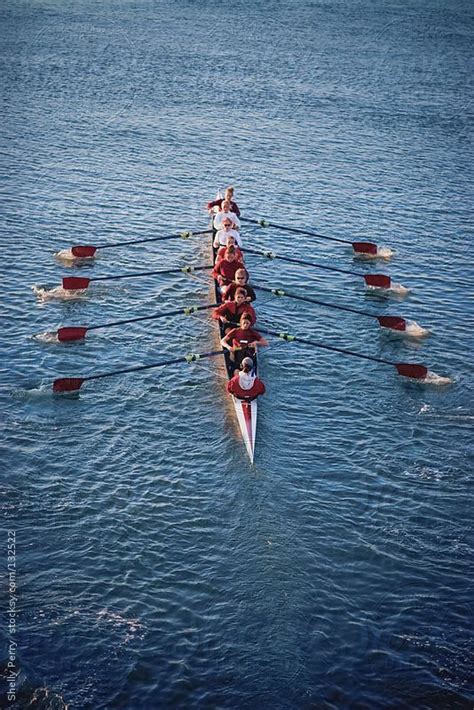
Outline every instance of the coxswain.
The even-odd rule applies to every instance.
[[[266,389],[264,383],[254,374],[254,364],[252,358],[246,356],[242,361],[240,369],[227,383],[227,392],[233,395],[239,399],[250,401],[261,395],[265,394]]]
[[[233,229],[239,230],[241,225],[238,217],[235,213],[231,211],[230,206],[230,201],[224,199],[221,203],[218,213],[214,216],[213,225],[214,229],[218,230],[222,228],[223,223],[226,218],[231,221]]]
[[[218,282],[219,286],[226,286],[233,282],[237,271],[243,269],[243,264],[237,258],[234,246],[226,247],[224,258],[217,262],[215,264],[212,274],[213,278]]]
[[[212,318],[221,322],[227,329],[234,328],[239,324],[241,316],[245,313],[250,316],[252,327],[256,321],[256,314],[251,304],[246,301],[246,293],[244,289],[238,288],[232,301],[226,301],[212,311]]]
[[[227,238],[227,242],[225,246],[220,247],[216,255],[216,263],[223,259],[227,248],[233,245],[238,261],[244,263],[244,258],[243,253],[240,248],[236,245],[235,237],[230,234]]]
[[[228,186],[225,191],[224,198],[219,198],[212,201],[207,204],[207,209],[211,212],[214,207],[220,207],[223,200],[228,200],[230,204],[230,210],[240,218],[240,211],[238,207],[233,198],[234,194],[234,189],[232,186]]]
[[[256,295],[255,291],[248,283],[248,274],[245,268],[243,268],[236,271],[233,282],[226,287],[224,296],[226,300],[233,300],[237,289],[242,288],[246,293],[246,298],[247,302],[252,302],[256,300]]]
[[[227,217],[222,221],[222,229],[217,231],[214,239],[213,246],[216,248],[227,245],[227,240],[228,236],[233,236],[238,246],[242,249],[242,239],[238,231],[234,229],[232,225],[232,221]]]
[[[229,331],[221,340],[221,346],[230,351],[230,359],[238,368],[245,357],[250,357],[255,356],[257,346],[266,346],[269,344],[262,335],[252,328],[251,317],[245,313],[241,316],[239,326]]]

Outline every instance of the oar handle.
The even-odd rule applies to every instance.
[[[297,300],[323,306],[328,308],[340,310],[376,319],[376,315],[358,309],[325,302],[315,299],[298,295],[293,293],[288,292],[283,289],[276,289],[267,287],[259,286],[253,284],[253,288],[267,292],[277,296],[285,296]]]
[[[150,369],[162,367],[185,362],[192,362],[222,354],[223,350],[221,350],[204,353],[192,354],[173,359],[130,368],[125,368],[95,375],[92,375],[81,378],[83,381],[87,381],[101,379],[117,375],[125,374],[142,371]]]
[[[163,270],[159,270],[122,274],[110,276],[98,277],[94,277],[90,279],[91,282],[124,279],[147,276],[154,275],[161,275],[177,273],[181,272],[186,273],[192,273],[196,271],[212,269],[214,265],[208,265],[206,266],[190,266]]]
[[[285,333],[259,328],[260,332],[269,334],[290,342],[294,341],[309,345],[326,350],[354,356],[362,359],[369,360],[389,365],[396,366],[395,362],[373,356],[359,353],[354,351],[333,346],[307,339]]]
[[[197,236],[212,233],[212,230],[206,230],[197,232],[191,231],[185,231],[161,236],[128,241],[103,244],[99,245],[95,248],[104,249],[145,243],[180,238],[186,239],[192,236]]]
[[[282,256],[269,252],[264,252],[256,250],[247,247],[244,252],[262,256],[273,259],[277,259],[292,263],[318,268],[325,270],[348,274],[355,276],[362,277],[366,276],[362,273],[341,269],[334,267],[320,264],[299,259],[291,257]]]
[[[206,310],[217,306],[217,303],[216,303],[199,306],[182,307],[182,308],[170,311],[127,319],[101,324],[89,326],[87,330],[94,330],[137,322],[157,319],[169,316],[180,315],[180,314],[189,315],[195,312]]]
[[[276,228],[285,231],[291,232],[308,236],[311,236],[327,240],[341,243],[352,244],[350,240],[343,239],[335,237],[331,237],[306,230],[302,229],[285,226],[263,220],[255,220],[241,217],[240,219],[243,221],[261,226],[266,226]]]

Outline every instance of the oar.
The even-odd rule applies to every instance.
[[[136,240],[104,244],[100,244],[95,246],[89,245],[76,245],[70,248],[73,256],[80,258],[89,258],[94,256],[97,249],[107,249],[126,246],[158,241],[167,240],[178,238],[187,239],[193,236],[203,235],[212,233],[212,230],[206,230],[197,232],[189,231],[185,231],[178,233],[174,233],[167,235],[155,237]]]
[[[156,362],[151,364],[130,368],[121,369],[99,374],[82,377],[75,377],[59,378],[54,381],[53,386],[53,392],[58,393],[74,392],[79,390],[84,382],[110,377],[122,374],[132,373],[171,365],[185,362],[190,363],[195,362],[201,359],[212,357],[222,354],[223,350],[219,350],[205,353],[190,354],[169,360]]]
[[[295,294],[282,289],[271,288],[252,284],[252,288],[270,293],[279,297],[285,297],[318,305],[337,310],[344,311],[378,320],[379,326],[397,331],[406,331],[406,320],[398,316],[378,316],[368,312],[353,308],[325,302],[316,299]]]
[[[380,358],[333,346],[289,334],[285,332],[280,332],[259,328],[259,332],[266,333],[277,337],[285,341],[291,342],[295,341],[304,344],[319,348],[344,354],[393,366],[396,368],[399,375],[419,380],[424,380],[428,373],[428,369],[425,365],[410,363],[399,363]]]
[[[362,241],[358,242],[354,242],[345,239],[323,235],[310,231],[281,225],[270,222],[263,219],[259,220],[250,219],[241,217],[241,220],[250,223],[263,227],[273,227],[281,230],[295,233],[336,242],[350,244],[356,253],[368,255],[376,255],[378,250],[376,243]]]
[[[263,256],[270,259],[278,259],[286,262],[298,264],[335,272],[347,274],[363,278],[367,286],[388,289],[391,285],[391,279],[389,276],[381,274],[365,274],[358,272],[351,271],[303,260],[278,255],[270,251],[259,251],[246,247],[244,252],[256,255]]]
[[[209,305],[197,306],[195,305],[165,312],[123,320],[90,326],[67,326],[59,328],[56,333],[59,341],[64,342],[80,340],[85,338],[88,331],[108,328],[142,321],[153,320],[176,315],[190,315],[196,312],[216,307],[218,303],[208,304]]]
[[[188,266],[164,270],[158,270],[142,272],[137,272],[110,276],[89,278],[85,277],[64,277],[62,280],[62,287],[66,290],[86,290],[91,282],[113,280],[132,278],[155,275],[161,275],[177,273],[181,272],[186,273],[192,273],[196,271],[212,269],[213,265],[207,266]]]

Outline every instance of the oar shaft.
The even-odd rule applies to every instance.
[[[284,340],[300,342],[300,343],[310,345],[322,349],[356,357],[377,362],[384,364],[395,366],[395,362],[390,361],[377,357],[359,353],[354,351],[333,346],[296,336],[290,336],[287,338],[283,336],[286,334],[270,330],[259,328],[259,331],[265,333],[278,337]]]
[[[112,243],[102,244],[97,246],[97,249],[115,248],[116,247],[132,245],[165,240],[168,240],[176,238],[183,238],[183,234],[184,233],[175,233],[156,237],[127,241]],[[212,233],[212,230],[204,230],[206,231],[192,232],[185,232],[184,234],[188,234],[191,236],[197,236]]]
[[[281,256],[270,252],[264,252],[245,247],[245,252],[273,259],[278,259],[286,262],[298,264],[335,272],[347,274],[360,277],[364,277],[364,274],[360,273],[320,264],[290,257]]]
[[[138,322],[157,319],[169,316],[179,315],[182,314],[189,315],[195,312],[206,310],[217,306],[218,304],[215,303],[201,306],[193,306],[189,308],[182,308],[170,311],[127,319],[96,325],[88,326],[87,330],[95,330]]]
[[[323,235],[306,230],[281,225],[274,223],[266,222],[265,226],[276,228],[281,230],[318,238],[324,239],[329,241],[333,241],[341,243],[352,244],[350,240],[343,239],[335,237],[331,237]],[[243,221],[259,225],[261,224],[259,220],[255,220],[241,217],[241,221]]]
[[[154,275],[163,275],[177,273],[181,272],[186,273],[190,273],[197,271],[212,269],[214,265],[204,266],[188,267],[149,271],[129,273],[110,276],[98,277],[91,278],[90,282],[124,279]]]
[[[376,315],[363,311],[349,307],[325,302],[315,299],[288,292],[282,289],[274,289],[267,287],[259,286],[252,284],[253,288],[259,290],[274,294],[274,295],[288,297],[292,299],[310,303],[337,310],[344,311],[376,319]]]
[[[81,378],[84,381],[88,381],[106,378],[112,376],[147,370],[185,362],[190,362],[205,358],[216,356],[222,354],[222,350],[221,350],[197,354],[194,356],[182,356],[178,358],[130,368],[125,368],[95,375],[92,375]]]

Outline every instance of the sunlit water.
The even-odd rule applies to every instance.
[[[0,10],[2,33],[2,266],[1,505],[5,529],[16,529],[19,607],[17,622],[18,709],[36,698],[43,708],[198,708],[457,708],[472,708],[472,468],[472,231],[472,11],[467,3],[290,2],[259,4],[55,2],[4,2]],[[204,203],[231,182],[244,214],[351,241],[374,241],[388,259],[354,260],[350,246],[253,225],[242,230],[247,245],[340,268],[388,275],[411,290],[401,298],[369,293],[359,278],[248,256],[247,264],[254,282],[380,315],[398,315],[432,332],[431,337],[387,337],[373,319],[261,293],[256,303],[260,325],[390,361],[421,363],[453,384],[399,379],[393,366],[273,339],[259,361],[268,392],[259,404],[256,464],[249,466],[230,402],[225,398],[223,365],[218,358],[86,382],[79,396],[51,396],[50,383],[57,377],[91,375],[217,348],[217,332],[207,312],[91,331],[83,342],[57,343],[58,326],[101,324],[209,301],[212,295],[207,272],[95,283],[78,297],[61,289],[63,275],[99,276],[210,263],[209,236],[178,239],[100,251],[90,263],[62,262],[53,255],[79,244],[107,244],[208,226]],[[8,630],[4,628],[3,661],[7,661]]]

